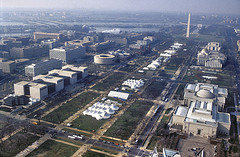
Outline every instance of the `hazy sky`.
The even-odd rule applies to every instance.
[[[68,9],[73,8],[80,8],[91,9],[106,10],[137,11],[141,10],[148,11],[160,11],[158,12],[166,11],[189,12],[213,13],[225,13],[230,14],[228,13],[240,14],[240,0],[0,0],[0,7],[3,8],[64,8]]]

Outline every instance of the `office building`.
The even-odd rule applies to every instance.
[[[86,67],[79,67],[71,65],[66,65],[61,69],[65,70],[78,72],[77,73],[77,79],[78,81],[87,77],[88,75],[88,68]]]
[[[51,59],[43,61],[42,62],[30,65],[26,67],[25,68],[25,76],[33,77],[38,75],[48,73],[48,71],[55,69],[61,69],[62,67],[62,61],[57,59]]]
[[[48,86],[45,84],[36,83],[24,81],[20,82],[19,82],[15,84],[14,85],[14,89],[15,95],[19,96],[24,95],[30,96],[32,98],[41,100],[42,99],[46,98],[48,95]]]
[[[81,46],[69,46],[67,47],[63,47],[55,48],[51,50],[50,49],[49,56],[50,58],[62,60],[63,63],[66,64],[72,63],[77,60],[80,59],[81,59],[85,56],[86,48]]]
[[[52,49],[60,46],[60,44],[58,40],[54,39],[48,39],[50,40],[45,40],[41,41],[41,45],[45,45],[49,47],[49,49]]]
[[[55,39],[59,40],[61,35],[62,34],[56,33],[52,33],[38,32],[34,32],[34,40],[45,39]]]
[[[89,46],[89,51],[93,51],[96,52],[105,50],[111,48],[114,44],[114,42],[112,41],[108,41],[110,40],[103,42],[94,44],[94,45]]]
[[[15,47],[10,50],[10,56],[12,59],[27,58],[34,58],[43,56],[48,54],[49,52],[49,47],[45,45],[32,45],[30,46],[26,46],[22,48],[15,48]]]
[[[3,58],[0,58],[0,69],[1,69],[3,73],[11,73],[15,72],[16,68],[16,64],[15,61],[8,60]]]
[[[0,51],[0,58],[10,59],[10,53],[6,51]]]

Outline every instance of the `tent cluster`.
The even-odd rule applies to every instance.
[[[121,84],[124,86],[127,86],[134,90],[143,86],[144,85],[144,81],[142,79],[138,80],[133,79],[129,79],[125,81]]]
[[[82,113],[84,114],[82,115],[88,115],[93,117],[97,119],[97,120],[106,119],[110,118],[110,115],[114,114],[117,109],[118,111],[119,107],[113,104],[109,103],[106,103],[98,102],[94,104]]]

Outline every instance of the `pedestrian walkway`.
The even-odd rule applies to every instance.
[[[41,137],[41,138],[36,141],[31,145],[26,148],[15,156],[16,157],[24,157],[31,153],[33,151],[46,141],[51,138],[51,135],[49,134],[45,134],[45,135]]]

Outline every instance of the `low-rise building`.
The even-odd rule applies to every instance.
[[[94,44],[94,45],[89,46],[89,51],[93,51],[96,52],[104,50],[111,48],[114,44],[114,42],[112,41],[108,41],[110,40],[103,42]]]
[[[34,32],[34,40],[45,39],[55,39],[59,40],[61,36],[61,34],[57,33],[53,33],[39,32]]]

